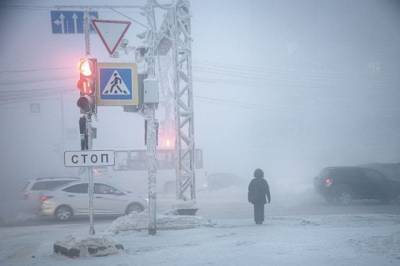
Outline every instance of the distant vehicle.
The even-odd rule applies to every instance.
[[[355,199],[374,199],[386,203],[393,201],[399,202],[400,198],[400,182],[396,180],[387,179],[383,174],[376,170],[362,167],[327,167],[322,170],[318,176],[314,178],[314,186],[317,192],[319,192],[329,203],[350,204]]]
[[[396,180],[400,181],[400,163],[368,163],[370,164],[360,165],[360,167],[363,167],[377,170],[378,171],[385,175],[387,178]]]
[[[88,181],[77,181],[44,193],[41,197],[41,215],[46,216],[54,217],[60,221],[65,221],[70,219],[74,216],[87,215],[89,211],[88,194]],[[94,214],[99,215],[118,215],[129,214],[133,212],[142,212],[145,208],[145,200],[135,195],[128,191],[124,191],[113,186],[105,182],[95,182],[94,187]]]

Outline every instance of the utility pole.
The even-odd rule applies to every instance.
[[[147,121],[146,126],[147,124],[147,147],[148,181],[148,189],[149,207],[148,205],[149,218],[148,231],[150,235],[155,235],[157,231],[157,221],[156,200],[157,202],[156,183],[157,168],[156,161],[156,134],[155,115],[156,103],[144,103],[144,116]],[[145,6],[148,23],[151,28],[147,41],[149,49],[146,55],[148,79],[156,79],[155,65],[156,63],[155,44],[156,32],[157,32],[155,19],[154,6],[154,0],[148,0],[146,7]]]
[[[93,204],[94,192],[93,171],[92,167],[87,167],[88,171],[88,184],[89,206],[89,218],[90,222],[89,235],[95,235],[94,222],[93,216],[94,214],[94,208]],[[90,17],[89,10],[85,8],[84,17],[84,25],[85,47],[85,55],[88,57],[90,54]],[[88,150],[92,150],[92,112],[85,113],[86,119],[86,126],[88,137]]]
[[[155,235],[157,231],[156,206],[157,197],[156,188],[156,177],[157,173],[156,160],[156,140],[155,117],[155,107],[149,104],[144,106],[144,115],[147,122],[147,157],[148,179],[148,195],[149,201],[148,210],[149,216],[148,231],[150,235]]]
[[[175,6],[168,15],[170,22],[169,27],[165,27],[171,31],[170,37],[172,40],[172,58],[174,73],[174,89],[175,113],[176,149],[177,160],[176,164],[177,188],[177,199],[187,201],[188,197],[184,194],[188,193],[194,207],[196,198],[195,179],[195,168],[194,161],[195,151],[193,94],[192,77],[191,26],[190,4],[188,1],[178,0]],[[197,210],[192,206],[193,213]]]
[[[190,5],[189,1],[183,0],[177,0],[171,5],[160,5],[156,3],[156,7],[166,10],[163,21],[157,32],[156,41],[153,46],[157,52],[157,57],[162,56],[170,59],[171,64],[170,68],[173,75],[171,84],[166,84],[160,81],[164,94],[172,97],[173,101],[164,101],[166,108],[166,117],[168,117],[172,108],[174,108],[175,135],[176,185],[176,195],[177,199],[186,202],[184,209],[186,213],[194,214],[198,208],[195,207],[196,201],[195,152],[194,121],[194,111],[192,65],[192,54],[191,43],[193,40],[191,36],[191,22]],[[161,76],[163,67],[159,67]],[[168,92],[167,87],[172,87]],[[152,27],[153,32],[156,27]],[[168,105],[169,102],[174,104]],[[160,60],[156,61],[160,64]]]

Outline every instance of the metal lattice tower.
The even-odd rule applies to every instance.
[[[159,55],[163,55],[170,54],[172,61],[172,82],[174,102],[175,126],[176,138],[175,143],[176,165],[176,194],[178,199],[183,200],[195,200],[196,196],[195,185],[195,151],[194,128],[193,97],[192,74],[191,29],[191,24],[190,5],[188,1],[180,0],[169,9],[165,16],[158,35],[158,49]]]

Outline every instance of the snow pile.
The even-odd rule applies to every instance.
[[[215,225],[211,221],[199,216],[179,215],[174,215],[171,213],[167,213],[163,215],[157,215],[157,228],[163,230],[169,230],[186,229],[204,226],[211,226]],[[149,217],[147,212],[143,212],[139,213],[134,212],[134,213],[120,217],[113,221],[111,225],[108,229],[109,232],[116,234],[122,231],[137,230],[144,230],[148,228]]]
[[[173,205],[174,210],[173,211],[172,210],[173,214],[186,215],[195,215],[198,209],[196,206],[196,203],[193,201],[185,201],[183,202],[179,202]]]
[[[111,232],[115,234],[116,234],[121,231],[136,230],[141,230],[147,228],[148,222],[148,217],[147,212],[142,212],[140,213],[134,212],[128,215],[122,216],[113,221],[107,231]]]
[[[56,241],[53,247],[55,253],[59,254],[59,253],[69,257],[95,256],[105,256],[119,253],[119,249],[123,249],[123,245],[119,244],[113,239],[109,236],[101,236],[99,237],[91,236],[84,238],[80,238],[69,235],[64,239],[60,241]]]
[[[190,209],[195,208],[196,204],[196,202],[194,201],[179,201],[177,202],[173,205],[174,210],[175,209]]]
[[[193,228],[197,227],[204,226],[210,227],[215,225],[215,223],[211,222],[211,220],[206,219],[200,216],[186,215],[162,215],[157,218],[157,224],[158,228],[163,229],[184,229]]]

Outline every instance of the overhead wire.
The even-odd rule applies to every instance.
[[[13,85],[28,84],[46,82],[60,81],[71,80],[75,78],[76,77],[68,76],[67,77],[49,78],[38,79],[24,80],[13,80],[0,82],[0,86],[9,85]]]
[[[275,110],[284,110],[286,111],[297,112],[305,109],[303,108],[312,109],[316,111],[321,109],[326,110],[337,110],[337,104],[335,103],[320,105],[309,105],[305,104],[299,105],[290,105],[286,104],[282,105],[273,104],[269,104],[261,103],[263,104],[250,103],[234,100],[224,99],[220,98],[208,97],[198,95],[194,95],[194,98],[204,102],[221,106],[222,105],[229,105],[235,108],[239,108],[251,110],[270,110],[268,111]],[[400,110],[400,106],[383,106],[377,109],[380,109],[378,110],[394,111],[398,112]],[[340,109],[346,109],[350,110],[354,109],[354,104],[348,101],[345,105],[341,104]]]
[[[109,8],[109,9],[122,16],[132,21],[148,30],[149,28],[148,26],[133,18],[119,11],[112,7]]]
[[[257,66],[252,66],[225,64],[209,62],[205,63],[201,61],[193,64],[193,68],[199,71],[215,74],[221,74],[233,76],[239,76],[247,79],[262,80],[267,78],[278,80],[287,79],[313,81],[322,81],[326,82],[335,81],[345,81],[353,80],[357,78],[362,79],[371,78],[372,74],[370,71],[350,71],[352,72],[315,69],[307,69],[307,70],[295,68],[283,68],[267,66],[263,67]],[[385,83],[388,80],[399,80],[398,74],[387,71],[383,71],[375,74],[374,78],[376,83],[379,79],[381,83]]]
[[[12,100],[20,100],[28,98],[34,98],[46,96],[52,96],[57,95],[61,93],[71,93],[76,92],[76,90],[72,90],[68,88],[65,87],[67,86],[61,86],[57,87],[52,87],[37,89],[31,89],[21,90],[9,91],[11,90],[5,91],[0,91],[0,102],[2,102]]]
[[[48,92],[46,91],[52,92],[56,91],[60,89],[66,88],[66,86],[60,86],[56,87],[52,87],[35,89],[27,89],[9,90],[0,90],[0,95],[5,94],[17,95],[33,93],[40,92]]]
[[[15,97],[9,97],[5,99],[0,97],[0,105],[4,105],[28,101],[36,101],[41,99],[45,99],[59,97],[60,94],[67,94],[72,93],[74,92],[69,89],[65,89],[63,90],[59,90],[55,92],[48,94],[50,93],[41,93],[33,95],[26,95]]]
[[[312,89],[316,89],[320,90],[324,88],[329,89],[333,89],[338,87],[346,88],[355,82],[364,81],[363,87],[374,87],[376,91],[382,91],[383,88],[395,90],[395,77],[381,76],[375,77],[371,77],[365,74],[357,74],[359,75],[344,73],[346,74],[331,76],[327,75],[325,76],[313,74],[312,72],[307,75],[303,73],[299,74],[295,72],[293,74],[280,71],[277,73],[272,72],[254,75],[251,71],[227,68],[229,69],[227,71],[221,67],[215,69],[204,66],[193,66],[197,73],[204,73],[215,77],[206,76],[208,78],[200,77],[195,75],[195,79],[199,80],[204,83],[219,83],[236,84],[234,85],[242,84],[248,87],[263,89],[267,86],[274,86],[294,88],[298,89],[303,88],[308,90]],[[258,73],[263,73],[259,71]]]
[[[33,10],[46,10],[51,9],[56,7],[54,6],[36,5],[26,5],[8,4],[0,4],[0,8],[18,9]]]
[[[297,81],[311,81],[318,82],[341,81],[347,81],[350,79],[354,79],[358,77],[364,78],[366,74],[344,73],[341,74],[319,73],[307,71],[300,71],[296,72],[290,71],[277,71],[271,70],[254,72],[246,69],[242,70],[218,67],[218,68],[210,66],[202,65],[194,65],[193,68],[198,71],[216,75],[222,75],[237,77],[245,79],[249,79],[253,81],[271,81],[269,80],[285,81],[290,78]]]
[[[31,72],[50,71],[57,71],[70,69],[74,69],[73,67],[69,66],[67,67],[51,67],[37,68],[19,69],[0,69],[0,74],[17,73],[27,73]]]

